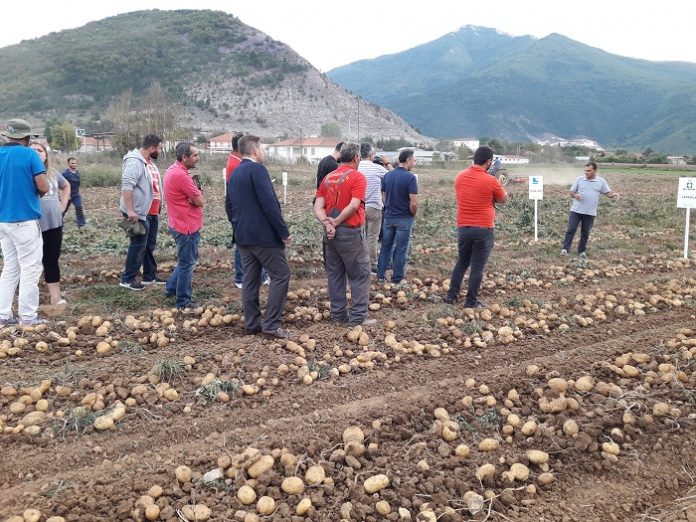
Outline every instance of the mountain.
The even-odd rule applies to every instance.
[[[355,139],[369,135],[375,138],[402,138],[412,141],[428,141],[393,112],[358,99],[318,71],[286,45],[245,24],[229,13],[204,10],[159,11],[149,10],[124,14],[89,23],[83,27],[62,31],[0,49],[0,117],[24,117],[33,122],[66,117],[89,132],[106,130],[104,120],[107,107],[123,90],[132,89],[135,97],[140,97],[153,81],[159,81],[175,104],[180,123],[203,130],[240,129],[268,137],[318,135],[324,124],[337,123],[345,138]]]
[[[654,62],[617,56],[556,34],[539,39],[529,36],[514,37],[489,28],[466,26],[436,40],[399,53],[351,63],[328,72],[328,76],[344,87],[366,99],[395,111],[425,134],[438,137],[487,136],[511,140],[525,140],[550,134],[567,137],[589,137],[606,146],[647,147],[676,152],[696,151],[696,64],[677,62]]]

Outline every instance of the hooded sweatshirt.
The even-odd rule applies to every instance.
[[[152,178],[146,160],[141,154],[139,149],[136,148],[125,155],[123,159],[122,170],[122,191],[132,191],[132,195],[133,208],[139,220],[146,220],[149,211],[154,197],[152,182]],[[127,213],[124,199],[122,194],[119,207],[124,214]],[[158,187],[162,187],[162,181],[158,170],[153,163],[154,169],[157,173],[159,183]]]

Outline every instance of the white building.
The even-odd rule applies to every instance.
[[[232,151],[231,141],[234,133],[232,132],[227,132],[227,133],[217,136],[210,138],[208,148],[208,152],[212,154],[219,153],[230,154]]]
[[[308,137],[304,138],[295,138],[283,140],[272,144],[268,146],[267,151],[269,159],[283,163],[294,164],[301,160],[314,164],[318,163],[321,159],[333,152],[337,143],[341,141],[339,138],[315,137]]]
[[[529,158],[526,158],[518,156],[495,155],[493,159],[500,159],[502,165],[518,165],[529,164]]]
[[[451,140],[455,147],[459,147],[464,146],[471,150],[472,152],[479,148],[480,144],[480,140],[473,138],[459,138],[460,139]]]

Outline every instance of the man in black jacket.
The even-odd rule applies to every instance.
[[[290,272],[285,253],[285,246],[290,240],[290,233],[282,216],[280,206],[268,172],[262,163],[263,155],[259,137],[248,134],[239,140],[239,151],[243,159],[228,182],[226,204],[227,215],[234,228],[234,241],[241,253],[245,270],[243,282],[243,302],[247,334],[261,333],[265,336],[275,338],[289,338],[288,332],[282,328],[282,316],[289,286]],[[260,275],[263,267],[271,278],[265,315],[262,321],[259,302]]]

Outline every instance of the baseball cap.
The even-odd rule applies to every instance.
[[[35,138],[40,135],[37,133],[32,133],[30,125],[27,121],[18,118],[14,118],[7,121],[6,129],[0,133],[7,138],[20,139],[30,136],[29,137]]]

